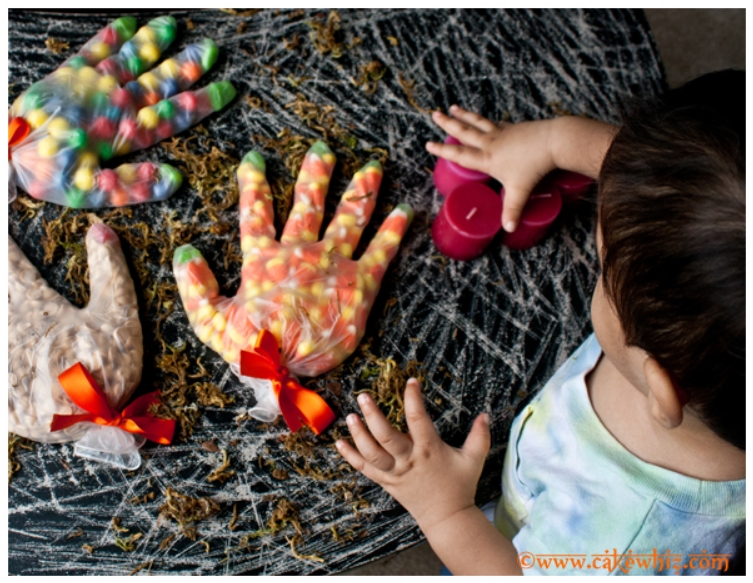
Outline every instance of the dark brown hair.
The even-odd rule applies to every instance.
[[[689,397],[688,405],[719,436],[742,450],[745,446],[745,72],[728,70],[706,75],[650,101],[635,102],[627,108],[623,124],[604,160],[599,181],[598,205],[603,241],[603,280],[606,294],[617,312],[628,346],[637,346],[655,358]]]

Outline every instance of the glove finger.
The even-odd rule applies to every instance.
[[[121,49],[122,45],[133,37],[137,23],[135,18],[130,16],[124,16],[110,23],[103,28],[82,47],[77,53],[66,60],[61,66],[76,69],[86,66],[94,67],[102,61],[117,53]]]
[[[240,200],[239,204],[240,216],[241,247],[245,258],[250,253],[252,248],[258,247],[260,243],[265,246],[271,245],[275,238],[275,230],[273,220],[274,212],[272,204],[271,190],[265,175],[266,165],[262,156],[256,152],[249,152],[244,157],[237,171],[237,177],[240,193]],[[259,242],[260,237],[266,238]]]
[[[334,216],[325,233],[323,240],[327,242],[325,248],[336,247],[338,252],[348,258],[352,257],[353,252],[357,246],[364,228],[369,221],[375,206],[382,177],[382,167],[378,161],[373,160],[356,172],[341,199]]]
[[[86,237],[86,241],[90,279],[90,300],[87,307],[117,327],[124,321],[132,319],[138,324],[138,308],[134,285],[117,235],[112,229],[103,223],[95,223],[90,227]]]
[[[134,204],[165,200],[171,196],[182,184],[182,175],[172,165],[147,162],[135,164],[122,164],[114,170],[108,169],[103,169],[98,172],[96,179],[96,186],[89,195],[90,202],[98,202],[97,206],[108,207],[119,207]]]
[[[129,82],[126,86],[132,95],[137,109],[148,106],[157,104],[160,100],[169,98],[191,86],[215,64],[218,54],[218,48],[212,39],[205,38],[201,42],[190,45],[176,56],[163,61],[160,65],[142,74],[134,81]]]
[[[52,303],[49,307],[45,307],[46,311],[51,312],[54,317],[58,307],[65,305],[71,308],[70,304],[47,284],[38,271],[31,263],[9,234],[8,239],[8,287],[9,303],[11,307],[10,317],[14,317],[13,313],[27,304],[28,301],[35,302],[47,301]]]
[[[82,152],[71,144],[77,138],[79,130],[70,130],[64,119],[59,117],[53,119],[46,127],[47,132],[34,132],[27,141],[12,152],[12,159],[16,183],[34,198],[74,208],[89,208],[102,206],[102,202],[97,200],[97,196],[89,197],[96,185],[96,177],[99,170],[99,158],[95,153],[87,151]]]
[[[281,239],[283,245],[296,245],[317,240],[323,217],[324,203],[335,162],[335,156],[327,145],[323,141],[318,141],[311,146],[305,156],[295,186],[295,194],[293,206],[289,217],[284,227]]]
[[[57,133],[58,141],[52,134],[35,143],[25,144],[12,152],[16,183],[34,198],[74,208],[87,208],[116,207],[166,199],[178,189],[182,182],[182,177],[176,169],[166,164],[124,164],[114,170],[100,168],[97,155],[89,151],[80,152],[69,144],[79,130],[74,130],[67,133]]]
[[[180,296],[192,328],[202,342],[213,348],[217,352],[223,355],[223,334],[227,325],[227,320],[224,314],[227,310],[227,305],[231,303],[227,298],[219,295],[219,287],[214,275],[200,252],[191,245],[184,245],[175,250],[173,261],[173,270],[176,280]]]
[[[160,101],[156,105],[144,107],[138,111],[136,117],[127,117],[122,120],[113,141],[113,151],[118,154],[123,154],[150,146],[160,141],[184,131],[212,113],[221,110],[236,96],[236,90],[229,81],[221,81],[209,85],[196,91],[186,91]]]
[[[133,80],[145,72],[158,61],[162,53],[174,41],[176,34],[176,20],[171,16],[162,16],[152,20],[146,25],[140,28],[131,39],[123,43],[118,53],[114,54],[103,60],[97,65],[97,69],[101,74],[114,76],[121,85]]]
[[[11,117],[32,114],[28,121],[35,130],[55,111],[64,116],[81,118],[81,110],[80,105],[92,98],[95,90],[108,95],[118,86],[119,78],[107,72],[115,68],[102,65],[121,49],[123,44],[130,41],[136,27],[136,20],[132,17],[121,17],[103,28],[76,53],[65,61],[51,74],[34,84],[15,100],[10,112]]]
[[[391,261],[394,257],[405,233],[413,218],[413,212],[410,206],[406,204],[399,204],[384,221],[361,258],[358,260],[359,268],[364,277],[366,289],[371,292],[376,292]]]

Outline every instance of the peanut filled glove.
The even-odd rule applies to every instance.
[[[166,199],[181,185],[182,177],[176,169],[166,164],[124,164],[114,169],[100,168],[100,162],[146,147],[181,132],[229,103],[237,93],[231,83],[222,81],[192,92],[186,90],[213,66],[219,51],[212,40],[204,39],[150,70],[176,37],[176,21],[170,15],[152,20],[134,34],[137,21],[132,17],[121,17],[104,28],[49,76],[35,83],[17,98],[9,110],[9,199],[14,200],[17,185],[37,199],[75,208],[114,207]]]
[[[376,161],[369,162],[353,176],[321,241],[318,236],[323,217],[324,201],[336,158],[324,142],[317,142],[307,151],[296,183],[294,205],[279,242],[275,240],[272,202],[263,159],[257,152],[247,153],[239,167],[241,248],[243,257],[240,288],[234,298],[219,295],[217,281],[200,252],[190,245],[179,247],[174,254],[173,267],[180,295],[191,324],[199,339],[225,358],[244,383],[254,388],[258,405],[248,413],[263,421],[271,421],[281,412],[269,382],[254,382],[240,375],[238,365],[241,351],[253,350],[260,330],[269,330],[281,348],[281,364],[293,375],[310,377],[319,375],[335,367],[354,351],[364,332],[368,315],[386,271],[413,216],[411,208],[404,204],[398,205],[386,219],[359,260],[350,259],[374,209],[382,177],[382,166]]]
[[[142,372],[143,342],[135,289],[117,236],[112,229],[101,223],[90,226],[86,238],[92,298],[84,309],[76,308],[49,286],[13,241],[9,237],[9,430],[35,441],[56,443],[75,441],[74,454],[130,470],[139,467],[141,459],[138,449],[149,439],[163,444],[171,442],[175,421],[154,418],[149,411],[150,404],[159,401],[157,392],[142,396],[124,407],[140,381]]]

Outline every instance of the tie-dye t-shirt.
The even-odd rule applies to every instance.
[[[604,428],[591,406],[585,382],[586,375],[594,368],[603,352],[593,334],[571,356],[513,423],[502,479],[502,494],[495,512],[495,526],[513,542],[525,574],[720,574],[745,545],[745,480],[718,482],[699,480],[644,462],[628,451]]]

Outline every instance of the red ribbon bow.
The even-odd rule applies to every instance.
[[[66,393],[73,402],[89,413],[74,415],[53,415],[50,431],[59,431],[80,422],[91,422],[104,426],[113,426],[132,433],[142,435],[148,439],[164,445],[171,444],[176,421],[157,418],[147,412],[151,404],[159,402],[159,390],[149,393],[138,398],[119,412],[110,408],[105,394],[84,366],[79,362],[60,374],[58,378]]]
[[[254,349],[250,351],[241,351],[240,362],[241,375],[256,378],[271,380],[284,419],[291,431],[297,431],[303,423],[312,429],[317,436],[328,427],[335,417],[334,413],[324,400],[315,392],[305,388],[289,376],[289,370],[281,364],[277,341],[272,333],[263,329],[258,335]]]
[[[9,141],[8,146],[8,151],[9,161],[11,158],[11,148],[19,143],[29,135],[31,129],[30,126],[26,120],[20,117],[15,117],[9,121],[8,136]]]

